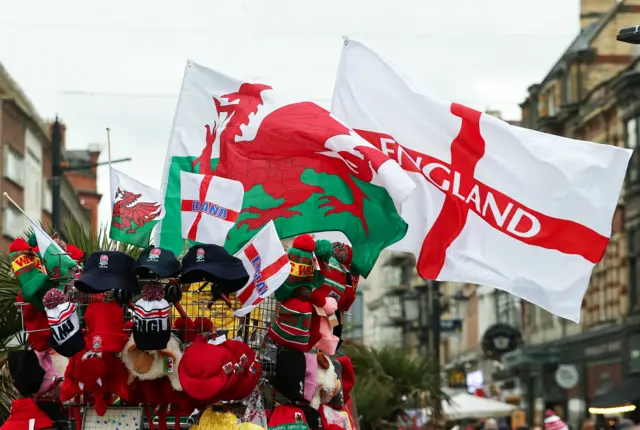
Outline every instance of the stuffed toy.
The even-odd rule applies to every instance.
[[[160,379],[166,376],[174,390],[178,391],[182,391],[178,373],[178,367],[182,357],[181,345],[177,337],[171,336],[164,349],[155,351],[145,351],[138,349],[134,335],[131,335],[122,352],[122,361],[129,372],[129,379],[128,383],[131,384],[134,378],[141,380],[149,380]]]
[[[61,401],[68,401],[78,396],[92,394],[94,401],[94,409],[99,416],[104,416],[114,395],[126,400],[128,396],[127,380],[128,376],[127,370],[119,359],[112,353],[97,353],[92,351],[88,342],[84,350],[71,358],[65,372],[64,379],[60,392]]]
[[[302,235],[295,238],[291,248],[287,251],[291,266],[291,273],[286,282],[276,290],[275,297],[280,302],[278,306],[278,314],[268,333],[271,339],[277,344],[305,352],[309,351],[313,346],[310,342],[311,336],[311,326],[313,311],[313,306],[309,301],[314,287],[313,283],[315,271],[315,265],[313,252],[315,248],[315,241],[311,235]]]
[[[317,388],[310,404],[314,409],[319,409],[322,404],[326,404],[330,402],[332,398],[336,396],[340,392],[341,384],[332,362],[324,353],[318,351],[317,356],[318,367],[317,376]]]

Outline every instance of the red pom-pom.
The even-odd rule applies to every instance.
[[[556,415],[554,411],[548,409],[548,410],[545,411],[545,417],[551,417]]]
[[[59,290],[54,288],[50,290],[45,294],[43,298],[43,302],[44,306],[48,309],[52,309],[61,304],[65,302],[66,300],[65,294]]]
[[[24,239],[20,237],[16,239],[15,239],[13,243],[10,245],[9,250],[10,253],[21,251],[26,251],[30,250],[30,247],[25,239]]]
[[[312,236],[308,234],[304,234],[296,237],[293,242],[292,246],[298,249],[309,252],[313,252],[315,249],[315,241]]]
[[[75,246],[70,244],[67,244],[66,249],[67,252],[72,259],[76,261],[80,262],[83,260],[84,256],[84,252]]]

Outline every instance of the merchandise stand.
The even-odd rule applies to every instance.
[[[267,428],[269,413],[282,407],[292,407],[293,403],[282,395],[271,383],[276,384],[276,361],[280,353],[290,349],[274,342],[268,334],[278,320],[290,317],[291,310],[284,307],[272,294],[266,297],[248,314],[240,317],[235,316],[234,312],[243,306],[235,295],[213,292],[220,290],[210,282],[181,283],[179,278],[145,279],[136,279],[140,285],[152,284],[140,290],[143,294],[133,296],[125,292],[135,290],[111,290],[100,293],[89,293],[80,291],[76,286],[76,281],[82,272],[78,272],[73,278],[48,278],[58,287],[56,294],[46,294],[43,303],[48,310],[66,303],[73,303],[72,312],[77,313],[77,323],[82,331],[90,332],[88,311],[91,305],[102,303],[115,303],[122,309],[123,321],[118,318],[124,325],[123,337],[133,333],[134,318],[140,318],[141,309],[147,312],[162,312],[166,321],[167,311],[172,336],[181,340],[179,344],[182,351],[189,349],[189,345],[195,346],[206,345],[202,340],[214,345],[234,340],[239,342],[232,345],[243,345],[255,353],[255,362],[260,370],[260,377],[255,376],[253,392],[243,390],[243,396],[250,395],[242,400],[230,402],[220,401],[214,404],[203,405],[197,402],[199,410],[193,410],[190,414],[182,412],[190,409],[176,409],[175,414],[179,414],[179,427],[171,413],[172,402],[163,406],[156,404],[133,404],[113,395],[102,398],[94,398],[94,391],[85,390],[83,381],[67,381],[73,387],[76,382],[80,384],[80,391],[69,401],[61,404],[66,420],[54,422],[56,429],[81,430],[164,430],[170,428],[188,428],[195,424],[200,425],[208,413],[208,422],[231,419],[238,423],[246,424],[245,429]],[[121,353],[112,349],[103,356],[101,352],[95,353],[96,343],[91,343],[81,361],[92,359],[96,353],[103,364],[109,368],[106,359],[124,360],[124,355],[129,347],[125,345]],[[179,376],[168,372],[178,372],[178,367],[174,369],[162,351],[149,352],[137,350],[137,346],[129,344],[133,347],[128,353],[139,353],[154,354],[153,363],[159,356],[164,358],[164,372],[160,366],[161,378]],[[23,331],[27,337],[37,334],[40,339],[45,332],[50,333],[52,328],[29,329],[25,319],[26,308],[30,303],[16,301],[21,317]],[[165,305],[162,311],[147,311],[137,303],[156,303],[154,297],[147,295],[156,288],[164,291]],[[106,413],[101,416],[97,413],[97,401],[93,400],[107,401]],[[242,368],[240,363],[246,363],[247,355],[242,355],[235,366],[242,371],[248,372],[249,366]],[[36,401],[50,401],[60,404],[59,399],[49,397],[37,397]],[[64,385],[64,378],[53,377],[54,385]],[[107,321],[109,313],[98,318],[92,317],[91,321]],[[207,352],[196,352],[194,357],[202,357],[208,362]],[[307,355],[306,359],[316,361],[316,354],[313,352]],[[302,416],[301,412],[295,412],[295,422],[299,423]],[[355,417],[355,401],[350,405],[351,415]],[[231,362],[223,365],[223,361],[219,370],[228,373],[226,368]],[[358,429],[357,418],[352,426],[343,428]],[[286,368],[279,370],[287,375],[290,369],[287,363]],[[95,335],[93,339],[100,338],[98,342],[102,342],[101,335]],[[130,390],[133,376],[127,382]],[[103,387],[99,377],[95,383]],[[232,367],[232,374],[236,374],[236,367]],[[95,369],[94,364],[90,364],[88,369]],[[49,295],[59,300],[47,299]],[[47,354],[41,348],[39,354]],[[166,306],[167,301],[170,305],[170,312]],[[246,381],[251,381],[249,373],[247,377]],[[106,379],[107,383],[117,379]],[[129,396],[137,396],[130,391]],[[49,389],[48,396],[54,391]],[[138,367],[137,360],[133,365]]]

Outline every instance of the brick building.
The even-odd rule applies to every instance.
[[[52,166],[51,161],[51,141],[49,128],[39,115],[27,97],[0,64],[0,161],[0,194],[6,192],[22,207],[29,216],[36,220],[41,220],[46,226],[51,224],[52,197],[50,183]],[[61,183],[62,219],[73,218],[86,225],[92,225],[91,210],[91,200],[83,204],[79,195],[69,178],[63,177]],[[0,251],[6,251],[14,238],[22,234],[28,226],[28,220],[12,205],[3,199],[0,205],[2,212],[0,219]],[[94,178],[93,188],[87,188],[96,190]]]
[[[630,203],[634,202],[633,182],[635,175],[632,162],[627,182],[612,222],[612,236],[604,257],[594,270],[582,305],[581,322],[577,324],[560,319],[535,306],[523,304],[522,321],[525,346],[505,357],[499,379],[517,378],[523,386],[522,405],[531,412],[529,425],[541,425],[543,411],[551,407],[572,426],[579,426],[595,399],[612,390],[618,390],[622,380],[633,377],[638,368],[634,351],[640,349],[639,337],[640,327],[634,316],[634,304],[638,301],[631,286],[637,284],[637,273],[629,270],[635,250],[632,239],[638,216],[629,213]],[[633,45],[616,42],[616,36],[620,28],[640,24],[640,0],[581,0],[581,31],[540,83],[528,87],[528,96],[522,105],[522,126],[558,135],[610,145],[634,147],[639,137],[634,95],[640,87]],[[573,367],[580,376],[570,387],[560,387],[555,375],[560,365]]]

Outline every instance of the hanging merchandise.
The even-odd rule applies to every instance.
[[[124,328],[124,314],[122,308],[115,302],[104,302],[102,303],[94,303],[88,306],[84,316],[86,325],[87,337],[90,341],[88,346],[93,353],[119,353],[121,352],[128,337],[125,333]]]
[[[237,293],[237,298],[240,303],[240,308],[235,312],[235,316],[243,316],[249,313],[254,309],[267,297],[271,296],[285,281],[291,273],[291,267],[287,256],[276,231],[274,223],[270,221],[265,227],[234,255],[242,261],[245,268],[250,275],[250,281]]]
[[[200,338],[191,344],[185,351],[178,370],[180,382],[185,392],[194,399],[214,404],[229,382],[233,373],[234,363],[235,358],[231,351],[223,346],[207,342],[204,338]]]
[[[278,314],[268,333],[276,344],[306,352],[314,345],[309,342],[318,337],[311,335],[313,307],[309,300],[314,287],[313,283],[315,267],[313,251],[315,250],[315,241],[311,235],[302,235],[295,238],[288,252],[288,256],[291,266],[291,273],[284,284],[276,291],[275,297],[281,302],[278,306]]]
[[[60,392],[60,398],[63,402],[70,401],[82,394],[86,398],[93,398],[93,408],[99,416],[104,416],[108,407],[111,403],[114,395],[124,400],[128,399],[128,372],[121,360],[112,353],[106,352],[93,352],[87,344],[86,349],[71,358],[65,372],[64,379]]]
[[[268,421],[268,429],[281,429],[286,428],[320,430],[324,429],[322,419],[318,411],[310,406],[306,406],[289,404],[285,404],[275,408]]]
[[[9,372],[15,388],[20,395],[25,396],[30,396],[35,394],[40,390],[46,373],[40,364],[36,351],[29,349],[13,350],[8,352],[8,364]]]
[[[244,188],[241,182],[216,176],[198,174],[181,171],[180,176],[181,219],[182,237],[193,242],[208,243],[224,246],[229,231],[235,225],[242,207],[244,195]]]
[[[347,244],[339,242],[332,242],[333,252],[333,257],[340,263],[342,267],[346,269],[346,280],[344,296],[339,301],[339,309],[343,311],[349,311],[356,298],[357,287],[359,282],[360,276],[354,269],[352,264],[353,258],[353,249]]]
[[[20,308],[24,327],[27,333],[27,339],[32,348],[38,351],[45,351],[50,348],[49,343],[50,333],[47,313],[44,311],[37,311],[34,305],[24,302],[21,293],[17,293],[16,302]]]
[[[237,258],[229,254],[223,247],[216,245],[206,245],[194,245],[189,249],[182,262],[182,269],[181,282],[188,284],[195,283],[204,281],[213,283],[212,291],[228,294],[235,292],[242,288],[249,281],[249,276],[241,261]]]
[[[79,291],[87,293],[100,293],[112,290],[123,290],[135,294],[140,292],[137,280],[134,273],[136,263],[134,259],[125,253],[118,251],[97,251],[90,254],[84,266],[84,270],[82,274],[75,282],[75,286]]]
[[[178,368],[183,355],[179,341],[176,336],[171,336],[163,348],[155,351],[143,350],[139,348],[135,339],[134,335],[132,335],[122,350],[121,358],[129,373],[132,378],[137,378],[141,380],[153,380],[168,377],[172,388],[177,391],[182,391],[182,387],[178,374]]]
[[[318,351],[317,356],[318,368],[317,387],[311,402],[311,406],[318,410],[322,404],[323,405],[329,403],[340,391],[340,382],[332,362],[326,355]]]
[[[13,400],[11,404],[10,417],[0,426],[0,430],[41,430],[53,428],[53,423],[49,416],[40,409],[32,398],[26,397]]]
[[[10,246],[10,254],[11,268],[13,275],[19,284],[22,298],[27,302],[33,305],[37,311],[42,311],[44,308],[42,300],[47,291],[54,287],[44,265],[37,253],[24,239],[18,237]]]
[[[53,355],[48,352],[36,352],[38,359],[39,365],[44,371],[42,382],[39,389],[35,394],[38,397],[51,393],[63,379],[64,371],[69,361],[65,359],[58,363],[54,363]],[[61,369],[55,364],[61,364],[65,366]]]
[[[58,353],[65,357],[71,357],[84,349],[85,343],[75,304],[71,302],[67,302],[65,294],[61,291],[56,289],[51,289],[44,297],[44,302],[50,330],[49,345]]]
[[[278,351],[276,360],[275,373],[271,381],[274,388],[283,396],[288,400],[292,402],[303,402],[310,403],[317,389],[318,367],[317,355],[306,353],[293,349],[283,348]]]
[[[171,336],[170,315],[171,306],[168,301],[164,299],[165,289],[164,285],[154,282],[143,284],[141,291],[142,297],[134,304],[134,318],[133,333],[132,337],[135,341],[135,345],[138,350],[145,351],[155,351],[162,350],[166,348]]]
[[[135,272],[141,279],[162,278],[175,278],[180,276],[181,270],[181,266],[175,255],[172,251],[159,248],[152,248],[143,251],[140,255],[137,261]]]

